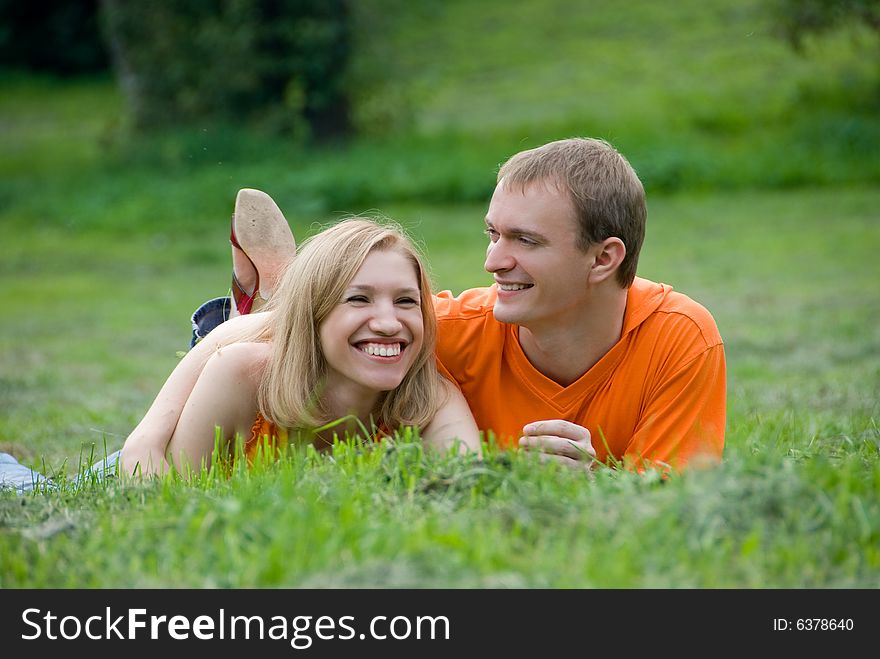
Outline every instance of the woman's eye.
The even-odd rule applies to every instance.
[[[362,303],[368,303],[368,298],[363,295],[353,295],[346,298],[345,302]]]
[[[419,301],[413,298],[409,297],[404,297],[406,298],[401,298],[397,300],[397,304],[407,306],[415,306],[419,304]]]

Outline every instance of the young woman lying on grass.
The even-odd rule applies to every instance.
[[[445,451],[458,443],[461,449],[481,450],[478,430],[465,400],[459,391],[437,373],[434,358],[436,326],[429,282],[419,254],[400,230],[367,219],[347,219],[307,240],[282,276],[263,312],[237,316],[214,330],[185,356],[166,382],[151,409],[124,445],[140,458],[134,464],[123,462],[121,473],[162,473],[172,465],[183,472],[210,464],[218,426],[224,449],[229,450],[236,435],[243,438],[249,458],[264,441],[275,448],[289,441],[309,442],[320,451],[332,446],[334,438],[360,434],[365,427],[375,439],[402,426],[417,426],[425,446]],[[137,453],[140,441],[153,445],[159,435],[167,438],[165,452]],[[182,409],[167,409],[181,389],[191,390]],[[0,483],[6,467],[0,460]]]
[[[245,449],[249,455],[263,436],[278,442],[287,440],[288,430],[294,430],[320,450],[332,445],[334,435],[356,434],[362,426],[380,434],[404,426],[418,426],[426,446],[447,450],[459,438],[466,447],[479,450],[479,434],[468,407],[460,392],[438,374],[433,357],[436,327],[428,279],[414,246],[397,230],[358,218],[341,222],[308,240],[287,270],[266,308],[275,312],[250,314],[224,328],[226,346],[214,351],[201,372],[171,436],[165,456],[179,469],[200,466],[213,451],[215,426],[220,426],[227,443],[236,435],[247,438]],[[323,427],[344,417],[345,421],[322,431]]]

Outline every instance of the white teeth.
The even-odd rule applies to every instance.
[[[386,357],[399,355],[401,351],[401,344],[397,343],[393,344],[386,344],[368,343],[361,346],[361,350],[372,356],[381,356]]]
[[[516,291],[524,289],[530,287],[524,284],[498,284],[498,286],[501,290],[508,291]]]

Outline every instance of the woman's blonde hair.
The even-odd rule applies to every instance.
[[[323,321],[342,299],[344,292],[370,253],[376,250],[394,250],[408,258],[414,267],[419,284],[424,340],[412,366],[398,387],[383,394],[379,402],[375,423],[391,429],[406,425],[424,426],[431,420],[443,401],[443,388],[435,364],[436,322],[429,279],[421,256],[401,228],[386,221],[355,217],[346,219],[306,240],[287,269],[267,308],[273,312],[263,335],[272,341],[271,357],[262,377],[258,395],[258,405],[264,417],[281,427],[292,428],[318,427],[335,420],[322,404],[323,387],[328,373],[328,365],[321,348],[319,330]]]

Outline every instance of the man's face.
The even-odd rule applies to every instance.
[[[497,320],[536,329],[548,326],[564,326],[583,312],[589,296],[588,277],[594,259],[593,248],[584,252],[577,247],[578,235],[574,209],[568,197],[552,185],[536,182],[522,189],[507,189],[502,180],[495,189],[486,217],[487,233],[489,237],[485,269],[493,274],[499,291],[493,314]]]

